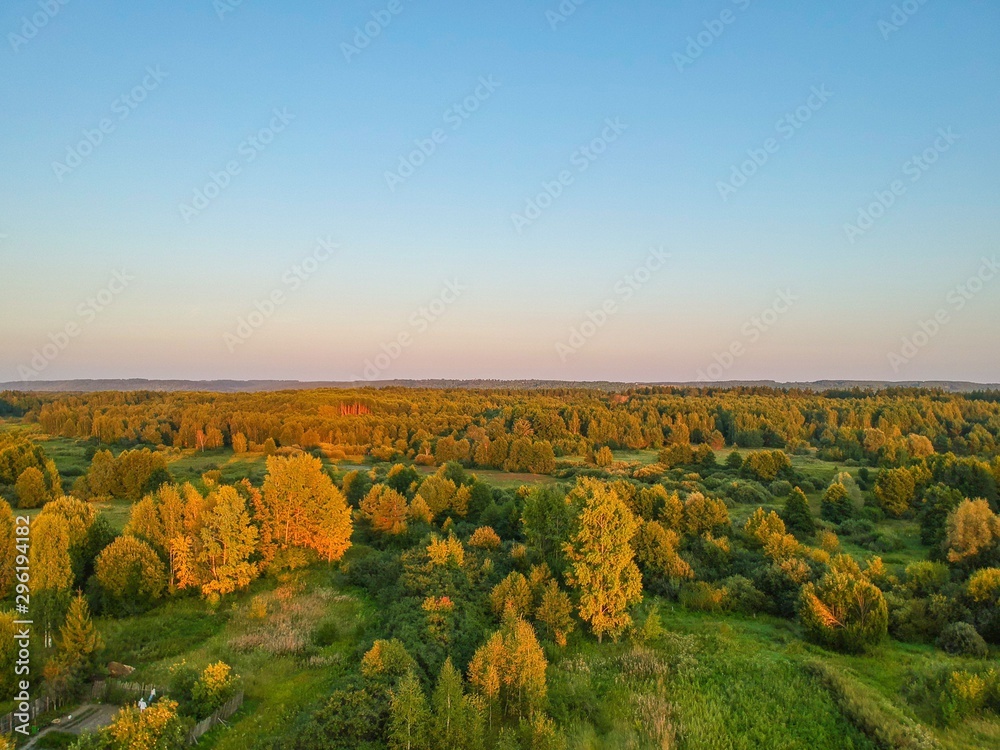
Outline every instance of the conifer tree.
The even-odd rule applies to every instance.
[[[803,491],[798,487],[794,487],[790,492],[786,500],[782,516],[788,530],[801,536],[811,536],[815,534],[816,530],[815,522],[811,514],[807,498]]]
[[[59,652],[75,679],[86,679],[92,672],[96,664],[97,653],[103,646],[102,640],[91,619],[89,607],[82,594],[78,593],[69,606],[66,619],[60,630],[59,639]]]

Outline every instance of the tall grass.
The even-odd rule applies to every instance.
[[[815,659],[807,661],[805,667],[825,685],[841,709],[854,725],[875,741],[878,746],[887,750],[934,750],[940,746],[929,732],[906,715],[877,691],[852,678],[845,672],[828,663]]]

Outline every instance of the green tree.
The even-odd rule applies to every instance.
[[[920,507],[919,518],[921,530],[921,542],[937,550],[941,548],[945,539],[947,530],[947,518],[962,502],[964,498],[961,492],[940,483],[930,487],[924,492]]]
[[[402,750],[422,750],[428,747],[427,739],[430,722],[430,716],[425,695],[414,672],[410,671],[400,681],[395,689],[390,692],[389,736],[390,747]]]
[[[468,724],[468,708],[463,689],[463,681],[460,673],[454,666],[449,656],[439,673],[432,698],[433,716],[431,737],[432,741],[431,746],[437,750],[449,750],[466,747]]]
[[[14,639],[17,629],[15,625],[15,617],[13,613],[0,610],[0,700],[5,701],[10,699],[14,694],[17,677],[15,673],[15,664],[17,656],[18,644]]]
[[[874,489],[875,495],[883,509],[892,516],[899,517],[908,510],[915,493],[915,481],[912,473],[907,468],[898,468],[896,469],[885,469],[878,476]]]
[[[815,534],[816,530],[815,522],[811,513],[806,495],[799,487],[793,487],[787,498],[781,516],[788,530],[801,536],[809,537]]]
[[[58,641],[59,654],[69,669],[75,683],[79,683],[89,678],[94,672],[97,662],[97,654],[104,644],[91,619],[89,607],[82,594],[78,594],[70,604],[65,622],[61,628]]]
[[[165,566],[150,545],[134,537],[124,535],[116,539],[101,552],[96,561],[95,570],[97,580],[113,608],[120,611],[131,611],[144,608],[162,595],[167,583]]]
[[[826,490],[821,501],[821,508],[820,512],[821,518],[830,522],[839,524],[850,518],[853,514],[854,508],[845,485],[840,482],[834,482]]]
[[[573,631],[575,625],[572,614],[572,603],[568,595],[560,589],[558,583],[554,580],[549,580],[544,586],[539,605],[535,614],[536,620],[541,623],[555,643],[563,648],[567,644],[567,636]]]
[[[638,523],[626,504],[613,487],[596,480],[581,478],[570,495],[575,505],[580,508],[571,540],[564,547],[570,565],[566,580],[579,591],[579,614],[601,641],[605,633],[617,638],[631,623],[627,607],[642,600],[642,582],[630,542],[638,527]]]
[[[534,557],[545,563],[556,573],[562,573],[566,566],[563,548],[569,537],[572,520],[572,509],[566,498],[565,492],[557,486],[543,485],[532,489],[526,498],[521,516],[526,542]]]

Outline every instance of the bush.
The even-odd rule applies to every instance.
[[[818,584],[808,583],[801,589],[799,614],[805,632],[813,640],[829,647],[851,652],[862,652],[881,641],[887,633],[888,619],[888,607],[882,592],[861,575],[832,567]]]
[[[746,614],[752,614],[766,611],[768,604],[767,598],[748,578],[737,575],[725,579],[720,584],[725,592],[723,603],[725,609]]]
[[[747,505],[758,506],[767,504],[772,500],[768,496],[762,485],[754,481],[746,481],[738,480],[731,483],[728,487],[726,491],[728,495],[734,502]]]
[[[683,585],[680,594],[680,601],[683,606],[691,610],[709,612],[714,612],[722,609],[726,591],[721,588],[717,588],[703,581],[698,581]]]
[[[791,492],[792,484],[786,480],[775,480],[769,484],[768,489],[771,495],[777,498],[784,498]]]
[[[937,641],[938,647],[950,654],[958,656],[964,656],[976,658],[985,658],[988,654],[988,647],[986,642],[973,626],[965,622],[956,622],[945,627]]]

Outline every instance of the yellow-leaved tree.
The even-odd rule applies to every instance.
[[[1000,537],[1000,517],[993,513],[986,499],[965,500],[948,515],[946,544],[948,560],[954,564],[975,557],[992,546]]]
[[[350,546],[350,539],[353,528],[350,508],[344,496],[323,469],[321,461],[307,453],[289,457],[270,456],[267,460],[268,471],[256,509],[256,516],[261,525],[262,549],[266,560],[270,561],[278,554],[296,548],[310,548],[328,562],[339,560]]]
[[[639,525],[635,517],[615,488],[596,479],[580,479],[570,494],[570,500],[579,508],[571,540],[563,547],[570,565],[566,581],[579,592],[578,614],[591,628],[600,642],[606,633],[616,639],[631,623],[628,607],[642,600],[642,581],[630,543]]]
[[[547,661],[532,626],[521,618],[509,614],[500,630],[493,634],[475,653],[468,667],[469,682],[487,702],[491,727],[495,708],[499,708],[506,715],[518,719],[527,718],[544,706],[547,693],[546,673]]]
[[[259,571],[257,565],[248,561],[257,548],[258,530],[251,522],[244,498],[231,486],[222,486],[214,495],[215,504],[204,516],[204,525],[201,530],[201,547],[198,558],[207,568],[206,579],[202,584],[202,592],[209,596],[221,596],[246,587],[255,579]]]
[[[12,509],[6,501],[0,498],[0,549],[2,553],[0,557],[0,600],[4,599],[10,592],[15,579],[15,521]]]

